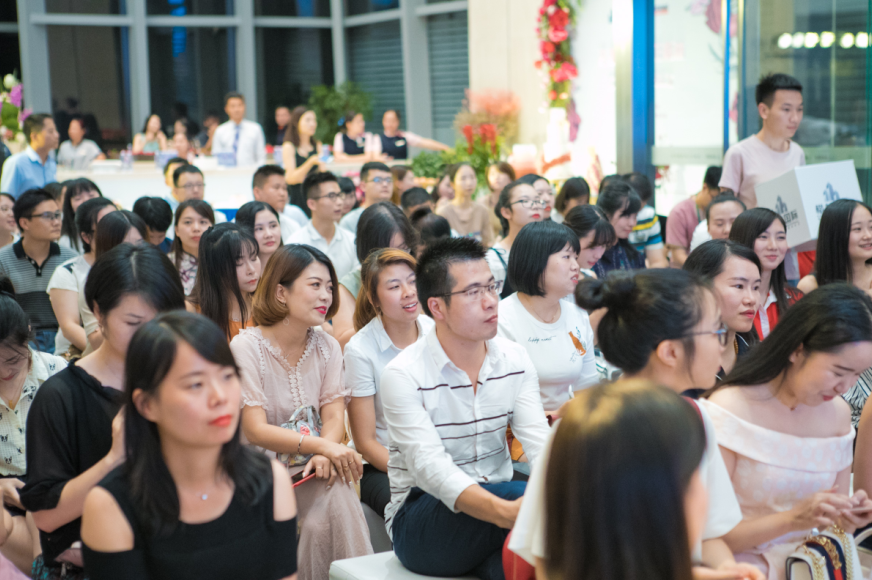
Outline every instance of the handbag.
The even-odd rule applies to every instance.
[[[297,432],[304,436],[319,437],[322,427],[322,421],[318,410],[312,406],[300,406],[292,415],[288,421],[280,425],[280,427],[292,430]],[[294,453],[278,453],[277,459],[288,467],[304,465],[312,458],[313,454],[306,455]]]
[[[854,537],[844,531],[838,525],[833,525],[820,532],[813,530],[802,544],[786,559],[787,580],[862,580],[863,575],[856,543]]]

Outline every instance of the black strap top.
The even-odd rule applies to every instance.
[[[277,523],[273,516],[273,486],[271,478],[267,491],[255,505],[245,505],[235,493],[227,510],[215,520],[200,524],[188,524],[180,522],[173,532],[157,537],[147,533],[139,509],[133,500],[123,465],[108,475],[99,485],[113,496],[133,529],[134,537],[134,550],[115,553],[96,552],[84,546],[85,570],[91,580],[142,580],[159,578],[163,580],[201,579],[218,580],[279,580],[297,572],[296,551],[297,518]]]
[[[400,134],[396,135],[393,137],[389,137],[382,133],[379,137],[381,141],[383,153],[390,156],[394,159],[408,159],[408,148],[406,138]]]
[[[343,150],[346,155],[358,155],[364,153],[365,138],[361,135],[358,139],[352,139],[342,132]]]

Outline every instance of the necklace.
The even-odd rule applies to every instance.
[[[734,340],[734,346],[735,352],[738,356],[739,351],[738,338],[738,337],[735,337]]]

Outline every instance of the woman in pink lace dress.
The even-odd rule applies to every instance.
[[[787,312],[768,338],[737,363],[729,377],[702,403],[710,414],[743,515],[743,521],[723,538],[739,560],[757,565],[772,580],[784,580],[786,560],[813,528],[822,530],[835,523],[849,533],[872,522],[872,503],[863,489],[849,496],[854,432],[851,422],[851,409],[841,396],[851,388],[864,370],[872,366],[872,301],[862,290],[844,285],[828,285],[807,295]]]
[[[287,464],[291,473],[315,474],[315,479],[304,482],[295,489],[299,512],[298,572],[300,580],[323,580],[327,578],[331,561],[373,553],[367,527],[354,485],[363,473],[361,455],[341,442],[345,435],[344,418],[348,390],[344,387],[341,349],[335,339],[323,332],[312,328],[330,318],[338,308],[336,275],[330,260],[320,251],[305,245],[289,245],[279,249],[268,263],[252,302],[254,328],[243,329],[231,342],[231,349],[242,372],[243,399],[242,430],[248,442],[276,455]]]

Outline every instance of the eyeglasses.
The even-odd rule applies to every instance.
[[[317,200],[324,199],[328,199],[332,201],[339,199],[345,200],[350,194],[343,192],[338,193],[334,192],[329,194],[320,196],[312,199]]]
[[[523,207],[527,209],[531,209],[535,207],[541,207],[543,208],[547,206],[546,202],[540,199],[530,199],[527,198],[519,200],[509,203],[510,207],[512,205],[519,204]]]
[[[721,346],[726,346],[728,339],[728,330],[725,324],[721,322],[719,329],[715,331],[707,331],[691,333],[686,336],[709,335],[713,334],[717,336]]]
[[[369,182],[381,185],[379,184],[385,184],[390,185],[394,182],[392,177],[375,177]]]
[[[486,293],[497,296],[501,291],[503,287],[503,281],[498,281],[486,286],[477,285],[460,291],[437,295],[441,297],[446,297],[456,295],[464,295],[471,300],[476,300],[482,298]]]
[[[62,216],[62,212],[58,211],[56,212],[46,212],[39,214],[32,214],[27,218],[30,219],[37,218],[41,218],[50,221],[57,221],[61,220]]]
[[[205,187],[205,183],[191,183],[180,186],[180,187],[186,190],[201,189]]]

